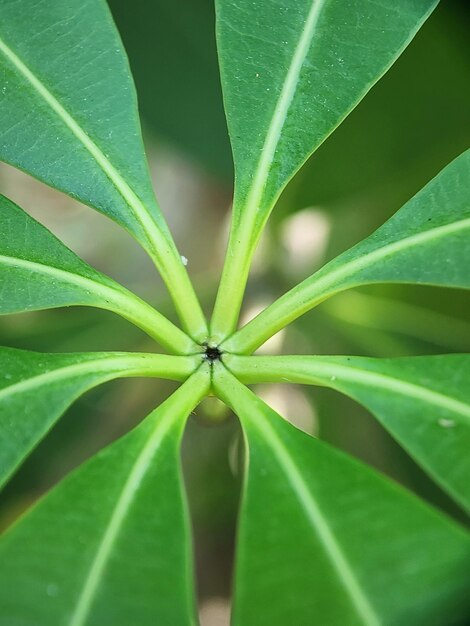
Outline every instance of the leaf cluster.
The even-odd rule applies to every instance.
[[[318,623],[330,626],[463,624],[469,615],[470,541],[464,528],[364,464],[301,432],[268,407],[247,385],[289,382],[330,387],[362,404],[462,509],[470,511],[470,388],[470,354],[382,359],[352,356],[257,356],[252,354],[270,337],[325,300],[352,288],[379,283],[399,283],[468,289],[470,248],[469,151],[456,158],[380,228],[288,291],[242,328],[237,327],[253,254],[271,212],[287,183],[399,56],[436,5],[435,0],[406,0],[381,4],[371,0],[302,0],[292,3],[275,0],[217,0],[217,42],[224,101],[235,166],[235,192],[227,253],[213,313],[207,320],[152,188],[142,143],[135,93],[127,59],[107,6],[102,0],[53,0],[35,5],[30,19],[24,20],[25,0],[4,0],[0,6],[0,158],[108,216],[129,232],[150,256],[168,289],[180,321],[179,326],[122,285],[88,265],[13,202],[0,197],[0,314],[74,306],[95,307],[116,313],[145,332],[167,352],[43,354],[7,348],[0,348],[0,484],[4,484],[76,399],[91,388],[120,377],[158,377],[182,382],[180,386],[136,428],[80,466],[17,521],[0,540],[0,623],[12,626],[194,624],[195,607],[190,527],[179,457],[185,420],[203,398],[215,394],[240,417],[245,443],[244,487],[238,528],[233,617],[235,626]]]

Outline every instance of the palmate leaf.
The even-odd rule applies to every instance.
[[[0,545],[0,604],[10,626],[102,626],[109,623],[116,626],[168,624],[174,626],[192,626],[195,622],[195,613],[189,531],[179,458],[180,441],[187,416],[208,390],[209,375],[201,370],[189,379],[165,402],[130,433],[101,452],[67,478],[6,533]]]
[[[69,406],[81,395],[95,386],[119,377],[154,376],[176,380],[185,380],[198,365],[192,357],[175,357],[155,354],[117,353],[44,354],[0,347],[0,487],[22,461],[39,442]]]
[[[448,493],[470,512],[470,386],[470,355],[462,354],[380,359],[358,357],[291,356],[275,357],[227,357],[226,362],[237,377],[245,383],[270,382],[290,382],[328,386],[348,395],[369,409],[412,456]]]
[[[154,259],[175,300],[187,329],[196,334],[205,332],[205,322],[168,228],[155,200],[143,149],[134,88],[125,54],[107,6],[104,0],[52,0],[32,5],[25,0],[4,0],[0,7],[0,159],[12,164],[106,214],[132,233]]]
[[[251,352],[276,332],[325,299],[346,289],[373,283],[411,283],[463,288],[470,288],[470,196],[469,192],[470,154],[468,150],[452,162],[408,202],[389,220],[369,237],[334,259],[318,271],[285,294],[229,339],[224,345],[225,349],[242,353]]]
[[[217,0],[217,35],[224,99],[235,163],[237,186],[236,211],[258,211],[257,222],[263,222],[263,214],[270,208],[282,189],[306,159],[343,119],[396,59],[437,4],[435,0],[402,1],[380,5],[372,0],[356,0],[346,3],[339,0],[302,0],[293,4],[272,0],[262,2]]]
[[[235,326],[238,310],[234,305],[231,281],[246,281],[250,258],[259,235],[279,194],[301,165],[347,115],[398,57],[436,5],[438,0],[396,1],[392,3],[378,3],[373,0],[299,0],[293,3],[276,0],[251,1],[217,0],[217,39],[225,106],[235,165],[234,215],[225,272],[215,311],[215,329],[221,338]]]
[[[228,373],[219,372],[214,379],[218,395],[233,408],[241,419],[247,448],[246,475],[237,546],[234,610],[234,626],[280,626],[289,623],[301,626],[317,623],[327,626],[382,626],[464,624],[470,608],[468,589],[470,582],[470,540],[464,531],[399,487],[356,461],[295,429]]]
[[[72,305],[86,305],[113,311],[137,325],[172,352],[194,352],[194,343],[190,338],[149,305],[114,281],[87,265],[47,230],[16,205],[0,195],[0,314],[12,313]]]
[[[56,0],[31,6],[20,0],[7,0],[1,3],[0,13],[1,33],[0,52],[2,80],[1,115],[1,158],[53,186],[104,212],[145,241],[146,235],[143,225],[128,204],[127,183],[152,214],[157,224],[161,218],[155,205],[141,138],[135,93],[125,54],[105,2],[93,0],[63,2]]]

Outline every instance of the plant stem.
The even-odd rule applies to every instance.
[[[378,389],[424,402],[458,414],[466,420],[470,419],[470,407],[466,402],[436,390],[420,381],[410,381],[385,372],[367,369],[362,365],[363,361],[382,363],[382,359],[357,357],[294,355],[296,356],[235,356],[227,355],[224,361],[227,367],[239,381],[246,384],[265,383],[294,383],[329,387],[355,397],[342,385],[351,384],[368,389]],[[419,359],[421,357],[408,357],[408,360]]]
[[[99,375],[93,386],[118,378],[137,377],[152,377],[180,381],[184,381],[194,373],[201,365],[201,358],[197,356],[173,356],[157,354],[113,352],[109,353],[91,353],[91,359],[82,362],[64,366],[44,372],[12,384],[0,390],[0,400],[4,401],[15,394],[53,383],[57,385],[74,377],[90,374]],[[83,357],[89,357],[90,353],[84,353]]]
[[[175,354],[190,354],[196,352],[198,347],[191,338],[155,309],[130,291],[113,281],[106,281],[106,277],[102,277],[103,283],[84,275],[74,273],[70,271],[40,263],[15,257],[0,255],[0,262],[1,266],[21,268],[33,274],[42,275],[83,290],[88,296],[92,295],[97,298],[91,301],[87,299],[77,303],[103,309],[108,310],[121,316],[140,328],[156,341]]]
[[[199,355],[195,356],[175,356],[147,353],[109,353],[103,357],[102,363],[114,371],[121,370],[120,377],[143,377],[160,378],[168,380],[184,381],[194,373],[198,369],[201,364],[201,358]]]
[[[208,338],[208,325],[186,269],[170,234],[168,233],[169,240],[165,240],[158,232],[160,241],[153,241],[146,249],[158,269],[169,292],[184,329],[194,341],[201,342]]]
[[[222,274],[210,326],[210,338],[216,345],[221,342],[235,330],[237,325],[252,258],[256,244],[250,237],[252,229],[246,226],[246,219],[240,223],[238,229],[233,220]]]
[[[250,354],[280,330],[330,296],[334,295],[335,291],[329,291],[324,283],[319,281],[315,286],[319,288],[313,296],[313,288],[309,290],[308,299],[304,296],[305,284],[301,283],[286,293],[265,309],[246,325],[231,336],[222,344],[225,350],[238,354]]]
[[[103,304],[101,308],[109,310],[118,314],[132,323],[141,329],[149,336],[166,349],[172,354],[183,355],[193,354],[198,351],[198,345],[185,333],[155,309],[144,301],[135,296],[131,292],[122,294],[117,291],[113,299],[107,300],[107,307]],[[113,304],[118,305],[113,307]]]
[[[470,324],[462,319],[434,311],[414,304],[410,304],[394,298],[378,296],[352,291],[344,293],[325,303],[325,310],[328,315],[342,322],[361,328],[366,328],[404,335],[459,351],[470,349]]]

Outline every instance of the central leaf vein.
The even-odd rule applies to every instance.
[[[330,559],[333,566],[341,580],[359,616],[366,626],[380,626],[381,622],[362,589],[345,555],[321,510],[308,488],[302,475],[292,457],[287,450],[284,443],[279,437],[268,420],[263,417],[263,426],[261,435],[270,442],[273,451],[284,469],[285,475],[297,494],[298,500],[306,515],[312,527],[317,533]],[[254,419],[252,424],[260,427]]]
[[[157,255],[158,247],[162,245],[167,246],[159,229],[136,194],[129,186],[105,155],[73,117],[48,89],[4,41],[0,38],[0,51],[37,93],[57,115],[94,159],[124,199],[143,228],[150,244]]]
[[[260,159],[254,175],[252,186],[247,199],[246,212],[254,217],[262,198],[267,179],[288,113],[298,85],[301,71],[310,47],[321,12],[327,0],[313,0],[299,40],[286,75],[284,83],[277,101],[262,150]]]

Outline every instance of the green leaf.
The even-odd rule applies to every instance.
[[[154,197],[143,148],[138,118],[136,98],[127,60],[107,6],[104,0],[52,0],[32,6],[25,0],[7,0],[0,5],[0,81],[1,85],[0,114],[0,159],[12,164],[106,214],[132,233],[154,259],[177,304],[180,315],[192,332],[204,334],[205,323],[178,253]]]
[[[2,235],[0,242],[0,314],[10,313],[73,305],[86,305],[113,311],[137,325],[172,352],[194,352],[195,348],[192,340],[153,308],[114,281],[95,270],[81,260],[53,235],[16,205],[0,195],[0,231]]]
[[[438,0],[418,0],[379,4],[372,0],[356,0],[346,3],[341,0],[303,0],[293,3],[270,0],[266,2],[217,0],[217,37],[225,106],[234,157],[236,183],[233,221],[226,268],[215,316],[216,331],[221,335],[235,327],[238,308],[234,307],[230,281],[238,276],[244,288],[249,267],[245,255],[251,256],[260,233],[282,189],[310,155],[340,123],[398,57],[436,5]]]
[[[130,191],[128,183],[146,206],[152,209],[155,221],[161,219],[155,205],[141,138],[135,93],[125,54],[105,3],[100,1],[56,0],[31,6],[26,1],[6,1],[0,6],[1,29],[0,53],[2,77],[1,122],[2,142],[0,150],[1,158],[53,186],[104,212],[145,241],[146,237],[144,226],[128,204]]]
[[[221,373],[215,379],[217,392],[239,415],[244,429],[247,449],[245,485],[238,538],[234,611],[234,626],[273,626],[294,623],[299,626],[309,626],[316,621],[326,626],[401,626],[405,624],[424,626],[463,623],[470,608],[468,589],[470,582],[470,541],[464,531],[393,483],[354,460],[297,430],[268,407],[233,377]]]
[[[263,221],[263,215],[273,204],[282,189],[307,158],[344,118],[391,65],[406,46],[437,3],[433,0],[418,0],[412,3],[402,0],[392,5],[379,5],[371,0],[357,0],[346,4],[340,0],[303,0],[292,5],[273,0],[264,2],[217,0],[217,36],[225,105],[235,162],[237,185],[236,211],[258,211],[258,222]]]
[[[470,488],[468,478],[470,474],[470,389],[470,355],[453,354],[447,355],[385,359],[354,357],[294,356],[272,357],[227,357],[226,362],[235,375],[245,383],[270,382],[288,382],[319,385],[331,387],[353,398],[369,409],[424,469],[453,497],[470,512]]]
[[[183,381],[200,364],[192,357],[175,357],[155,354],[119,353],[44,354],[0,347],[0,486],[5,482],[22,461],[39,442],[69,406],[81,395],[95,386],[118,377],[153,376]]]
[[[180,441],[186,418],[207,391],[209,377],[204,368],[187,381],[139,426],[126,436],[105,449],[66,479],[5,534],[0,543],[0,600],[3,618],[12,626],[101,626],[108,623],[116,626],[168,624],[173,626],[192,626],[195,622],[195,605],[193,592],[189,529],[179,458]]]
[[[283,327],[327,298],[346,289],[374,283],[411,283],[470,289],[470,273],[468,269],[470,254],[470,208],[468,184],[470,169],[470,149],[456,159],[443,170],[389,220],[369,237],[334,259],[318,271],[285,294],[229,339],[224,346],[227,350],[243,353],[252,351]]]

